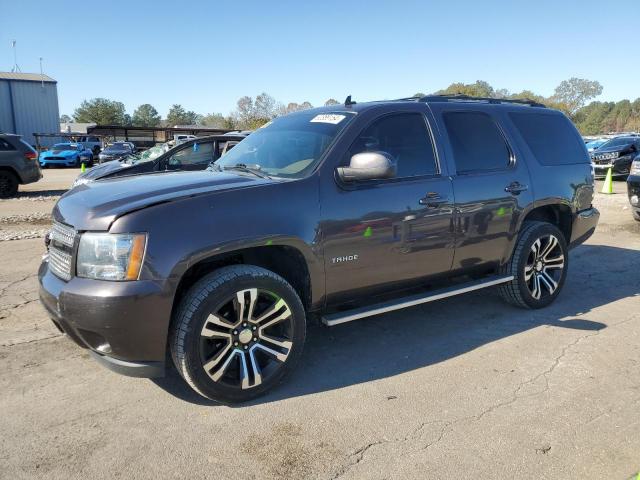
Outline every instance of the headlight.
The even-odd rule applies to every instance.
[[[640,175],[640,159],[632,161],[632,164],[630,172],[631,175]]]
[[[77,276],[82,277],[103,280],[111,280],[118,281],[138,279],[144,256],[146,245],[146,234],[120,234],[98,233],[83,233],[80,239],[77,257]]]

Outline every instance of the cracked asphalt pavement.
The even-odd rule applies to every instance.
[[[584,245],[572,251],[567,282],[557,302],[542,311],[524,311],[504,304],[493,291],[483,291],[328,329],[312,326],[301,366],[285,385],[253,403],[233,408],[211,404],[191,392],[173,371],[167,378],[155,381],[122,377],[100,367],[53,327],[37,300],[36,272],[43,249],[42,238],[0,241],[0,478],[168,478],[403,479],[407,478],[632,479],[640,469],[640,224],[632,220],[622,182],[616,182],[614,196],[598,195],[595,201],[603,216],[597,233]],[[78,171],[46,170],[44,180],[17,199],[0,201],[0,231],[42,229],[56,198]]]

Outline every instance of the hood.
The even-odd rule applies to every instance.
[[[630,142],[626,144],[625,144],[608,147],[603,146],[597,149],[592,152],[593,154],[597,154],[617,152],[622,152],[628,150],[629,150],[629,148],[633,143],[634,142]]]
[[[76,150],[62,149],[50,149],[41,153],[41,155],[45,156],[49,155],[56,156],[72,156],[78,153],[78,151]]]
[[[77,179],[82,179],[85,181],[93,181],[101,178],[113,172],[121,170],[128,168],[132,166],[132,164],[121,162],[117,160],[114,160],[97,165],[87,170],[79,175]]]
[[[72,226],[79,230],[107,231],[114,220],[128,213],[154,205],[231,189],[248,187],[274,182],[272,180],[226,172],[199,171],[195,172],[158,173],[136,176],[119,177],[77,186],[63,195],[54,207],[53,216],[56,220]]]

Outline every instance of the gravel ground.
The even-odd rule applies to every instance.
[[[157,381],[121,377],[102,368],[54,328],[38,302],[36,273],[43,247],[41,238],[0,242],[0,409],[0,478],[82,479],[87,478],[372,479],[405,478],[634,479],[640,466],[640,224],[630,217],[623,183],[616,183],[616,195],[598,195],[595,202],[602,214],[599,230],[586,244],[573,251],[565,290],[551,307],[538,311],[523,311],[504,304],[489,290],[331,328],[312,327],[302,364],[287,384],[258,401],[232,409],[209,403],[191,392],[174,373]],[[50,212],[52,201],[0,200],[0,229],[8,231],[16,226],[38,231]],[[20,211],[36,203],[43,209]],[[40,188],[48,188],[48,172]]]

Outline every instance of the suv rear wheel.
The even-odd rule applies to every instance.
[[[202,278],[188,291],[175,316],[170,335],[170,348],[175,366],[188,384],[197,392],[210,399],[225,403],[234,403],[247,401],[263,394],[281,382],[294,368],[302,353],[306,331],[305,311],[296,292],[283,278],[268,270],[256,266],[235,265],[222,268]]]
[[[568,252],[566,242],[561,231],[552,224],[537,221],[524,223],[511,259],[505,266],[502,273],[508,275],[513,275],[513,280],[500,286],[501,295],[510,303],[523,308],[535,309],[545,307],[554,301],[563,287],[566,276],[568,264]]]
[[[5,198],[12,197],[16,195],[18,190],[18,180],[16,176],[12,172],[6,171],[0,171],[0,198]]]

